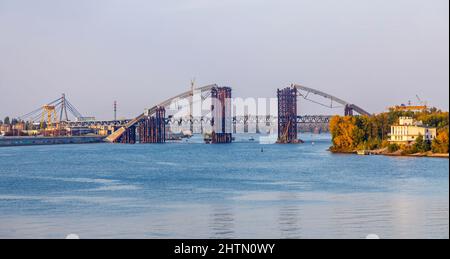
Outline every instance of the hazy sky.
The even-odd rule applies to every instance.
[[[192,77],[196,77],[198,86],[214,83],[233,87],[233,96],[274,97],[276,90],[293,82],[319,89],[361,106],[372,112],[380,112],[390,105],[415,101],[416,94],[432,105],[449,110],[449,0],[266,0],[160,0],[66,0],[0,0],[0,117],[22,115],[65,93],[84,115],[111,120],[113,100],[119,102],[119,117],[132,117],[161,100],[186,90]],[[315,105],[304,106],[303,113],[314,113]]]

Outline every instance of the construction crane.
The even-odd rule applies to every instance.
[[[420,95],[416,94],[416,97],[420,104],[423,106],[427,107],[427,102],[422,101],[422,99],[418,96]]]
[[[117,101],[114,101],[113,107],[114,113],[114,121],[117,121]]]

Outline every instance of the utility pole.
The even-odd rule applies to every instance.
[[[114,121],[117,121],[117,101],[114,101]]]
[[[191,97],[190,112],[190,130],[192,135],[194,131],[193,120],[193,113],[194,103],[193,105],[194,99],[194,92],[195,82],[195,78],[191,80]]]

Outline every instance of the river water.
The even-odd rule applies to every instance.
[[[325,150],[330,146],[330,135],[302,135],[307,143],[300,145],[262,145],[257,141],[248,141],[248,136],[237,136],[238,143],[226,145],[207,145],[194,142],[157,145],[122,145],[104,144],[10,147],[0,149],[0,238],[63,238],[72,232],[83,238],[364,238],[371,233],[383,238],[449,238],[449,159],[412,158],[331,154]]]

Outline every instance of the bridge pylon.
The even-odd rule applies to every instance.
[[[346,106],[345,104],[344,112],[345,116],[353,116],[354,114],[352,106],[347,104]]]
[[[293,87],[289,87],[277,90],[278,106],[278,138],[277,143],[285,144],[292,143],[300,143],[298,137],[297,114],[297,88]]]
[[[165,113],[166,111],[164,107],[157,107],[155,116],[149,116],[142,120],[138,125],[139,139],[139,143],[165,143],[166,137],[166,130]]]
[[[231,111],[231,105],[232,89],[229,87],[215,87],[211,89],[212,104],[211,109],[212,117],[211,121],[211,125],[213,129],[212,134],[211,143],[215,144],[226,143],[232,143],[232,131],[233,125]]]

